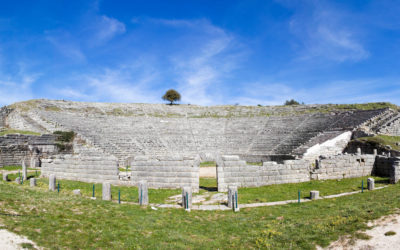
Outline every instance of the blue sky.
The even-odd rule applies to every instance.
[[[400,104],[400,1],[375,0],[304,1],[288,0],[266,1],[121,1],[114,0],[88,1],[39,0],[35,1],[2,1],[0,9],[0,104],[10,104],[17,101],[40,98],[73,100],[81,101],[162,103],[161,97],[166,90],[173,87],[182,94],[182,103],[206,105],[231,104],[238,103],[242,105],[276,105],[292,98],[307,104],[318,103],[355,103],[385,101]]]

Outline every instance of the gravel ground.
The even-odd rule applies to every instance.
[[[348,237],[344,237],[333,243],[325,249],[358,249],[362,250],[385,249],[400,249],[400,214],[395,214],[381,218],[375,221],[368,223],[368,225],[374,228],[363,232],[371,237],[369,240],[365,240],[359,239],[353,241]]]
[[[17,235],[6,230],[2,229],[0,229],[0,249],[5,250],[9,250],[22,249],[24,248],[20,245],[23,243],[30,243],[34,248],[39,249],[35,244],[35,243],[27,239],[26,237]]]

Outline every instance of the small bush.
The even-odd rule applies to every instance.
[[[384,234],[386,236],[391,236],[396,235],[396,232],[392,231],[389,231]]]
[[[293,99],[289,100],[286,100],[285,104],[283,105],[299,105],[300,103]]]
[[[75,136],[75,133],[72,131],[56,131],[52,134],[59,135],[58,140],[58,141],[66,143],[68,143],[72,142]]]

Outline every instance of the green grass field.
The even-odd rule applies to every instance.
[[[50,192],[40,187],[32,188],[26,185],[0,182],[0,222],[7,230],[24,235],[41,246],[54,249],[58,248],[81,249],[95,248],[130,249],[137,248],[152,249],[156,248],[177,249],[221,249],[236,248],[313,249],[317,245],[326,246],[332,241],[337,240],[339,236],[349,234],[358,237],[357,229],[367,229],[366,222],[387,214],[398,212],[400,207],[400,185],[391,185],[387,188],[333,199],[320,200],[307,203],[247,209],[242,209],[238,214],[231,211],[196,211],[186,212],[181,209],[159,209],[143,208],[136,205],[120,204],[74,196],[67,192]]]
[[[36,132],[30,131],[19,130],[11,129],[8,129],[0,131],[0,136],[3,136],[9,134],[16,134],[33,135],[39,135],[41,134]]]
[[[396,136],[380,135],[375,135],[377,136],[369,137],[364,137],[358,138],[355,140],[360,141],[370,143],[379,147],[383,147],[387,145],[391,146],[391,148],[395,150],[400,151],[400,146],[396,145],[396,143],[400,142],[400,136]]]

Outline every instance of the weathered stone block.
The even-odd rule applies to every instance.
[[[228,207],[232,208],[235,212],[239,211],[238,198],[238,191],[237,186],[229,186],[228,189]]]
[[[30,178],[30,187],[35,187],[36,185],[36,178]]]
[[[21,184],[21,177],[17,177],[15,180],[15,183],[20,184]]]
[[[22,176],[24,181],[27,180],[27,168],[25,163],[25,159],[23,159],[22,162]]]
[[[182,188],[182,206],[186,211],[190,211],[190,210],[192,206],[192,188],[188,186]]]
[[[310,191],[310,199],[312,200],[319,199],[319,191],[313,190],[314,191]]]
[[[56,175],[52,174],[49,177],[49,190],[51,191],[55,191],[56,189]]]
[[[367,181],[367,186],[368,190],[373,190],[375,186],[375,183],[373,178],[368,178]]]
[[[148,194],[148,185],[146,180],[142,180],[138,182],[138,186],[139,204],[142,205],[148,205],[149,201]]]
[[[111,184],[107,182],[104,182],[102,185],[102,199],[104,200],[111,201]]]
[[[10,179],[8,179],[8,175],[9,174],[5,173],[3,175],[3,181],[7,181],[6,182]]]
[[[74,191],[73,189],[73,194],[79,196],[81,196],[81,192],[80,189],[75,189]]]

